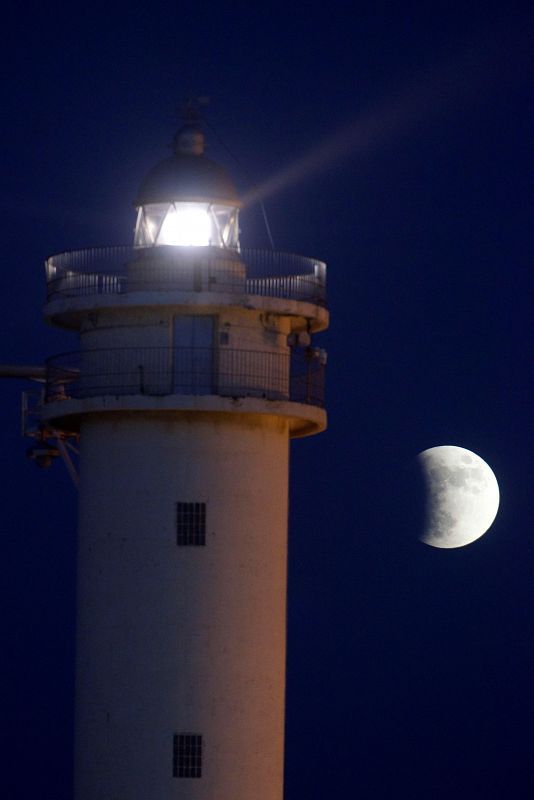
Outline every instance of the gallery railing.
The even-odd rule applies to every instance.
[[[162,396],[173,394],[192,395],[214,395],[230,397],[257,397],[273,400],[286,400],[324,407],[324,352],[313,348],[281,352],[238,350],[227,348],[172,348],[152,347],[148,348],[123,348],[88,350],[54,356],[46,362],[46,402],[103,396],[139,395]]]
[[[214,248],[152,247],[114,246],[66,252],[48,257],[45,265],[48,299],[109,294],[121,294],[140,290],[163,291],[185,291],[204,290],[255,295],[306,301],[322,306],[326,306],[326,265],[318,260],[294,254],[250,249],[243,249],[239,254]],[[141,284],[139,277],[139,265],[146,265]]]

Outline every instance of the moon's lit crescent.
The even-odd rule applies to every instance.
[[[418,459],[422,469],[426,485],[426,517],[422,541],[436,548],[458,548],[475,541],[487,531],[495,519],[499,505],[499,490],[497,480],[493,472],[486,462],[473,452],[458,446],[447,445],[430,448],[419,454]]]

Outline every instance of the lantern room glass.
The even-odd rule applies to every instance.
[[[209,246],[235,250],[239,250],[238,209],[233,206],[198,202],[177,202],[148,204],[139,208],[134,241],[134,246],[157,246],[161,245],[180,246]]]

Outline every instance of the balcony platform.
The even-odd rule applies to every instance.
[[[274,351],[239,350],[225,347],[211,348],[183,348],[145,347],[77,351],[52,357],[46,361],[46,383],[43,419],[58,429],[69,433],[78,431],[81,417],[85,414],[124,412],[184,413],[189,411],[221,414],[272,415],[289,419],[291,436],[304,436],[319,432],[327,426],[324,408],[325,362],[322,351],[315,348]]]
[[[174,308],[238,306],[306,319],[312,331],[322,330],[328,326],[328,313],[326,309],[326,264],[317,260],[292,254],[269,251],[244,250],[239,253],[212,248],[134,248],[127,245],[68,252],[50,257],[46,263],[47,297],[45,316],[50,323],[77,329],[84,314],[101,309],[146,307],[155,305]]]
[[[297,438],[312,435],[325,430],[327,426],[327,412],[322,408],[304,403],[253,397],[226,397],[211,395],[183,395],[174,394],[163,396],[133,395],[108,396],[98,396],[82,399],[67,398],[46,403],[42,411],[42,419],[52,428],[67,434],[79,433],[82,417],[89,415],[113,414],[122,417],[126,414],[142,413],[146,419],[147,411],[159,416],[167,416],[172,419],[191,415],[192,420],[218,415],[235,417],[240,414],[243,424],[255,424],[255,417],[267,415],[286,418],[289,422],[290,437]]]
[[[89,295],[74,297],[56,297],[45,306],[44,315],[48,322],[76,330],[80,328],[80,323],[89,313],[101,310],[126,309],[139,309],[157,306],[161,308],[172,308],[175,313],[192,313],[192,308],[198,313],[213,313],[214,309],[220,309],[238,306],[242,308],[257,310],[309,321],[309,330],[313,333],[321,331],[328,327],[329,313],[326,308],[307,302],[284,298],[234,293],[163,291],[142,291],[123,294]]]

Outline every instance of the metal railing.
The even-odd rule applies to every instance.
[[[312,348],[282,352],[236,350],[224,347],[216,348],[177,348],[151,347],[147,348],[121,348],[81,351],[54,356],[46,361],[46,402],[104,396],[143,395],[150,396],[181,395],[214,395],[230,397],[257,397],[272,400],[286,400],[324,407],[324,365],[320,351]]]
[[[244,249],[238,254],[231,251],[218,251],[214,248],[207,248],[200,253],[198,248],[164,247],[135,247],[126,245],[72,251],[50,256],[45,263],[48,301],[60,297],[71,297],[126,293],[133,291],[200,291],[229,292],[306,301],[322,306],[326,306],[326,265],[318,260],[289,253]],[[143,268],[141,278],[139,268]]]

